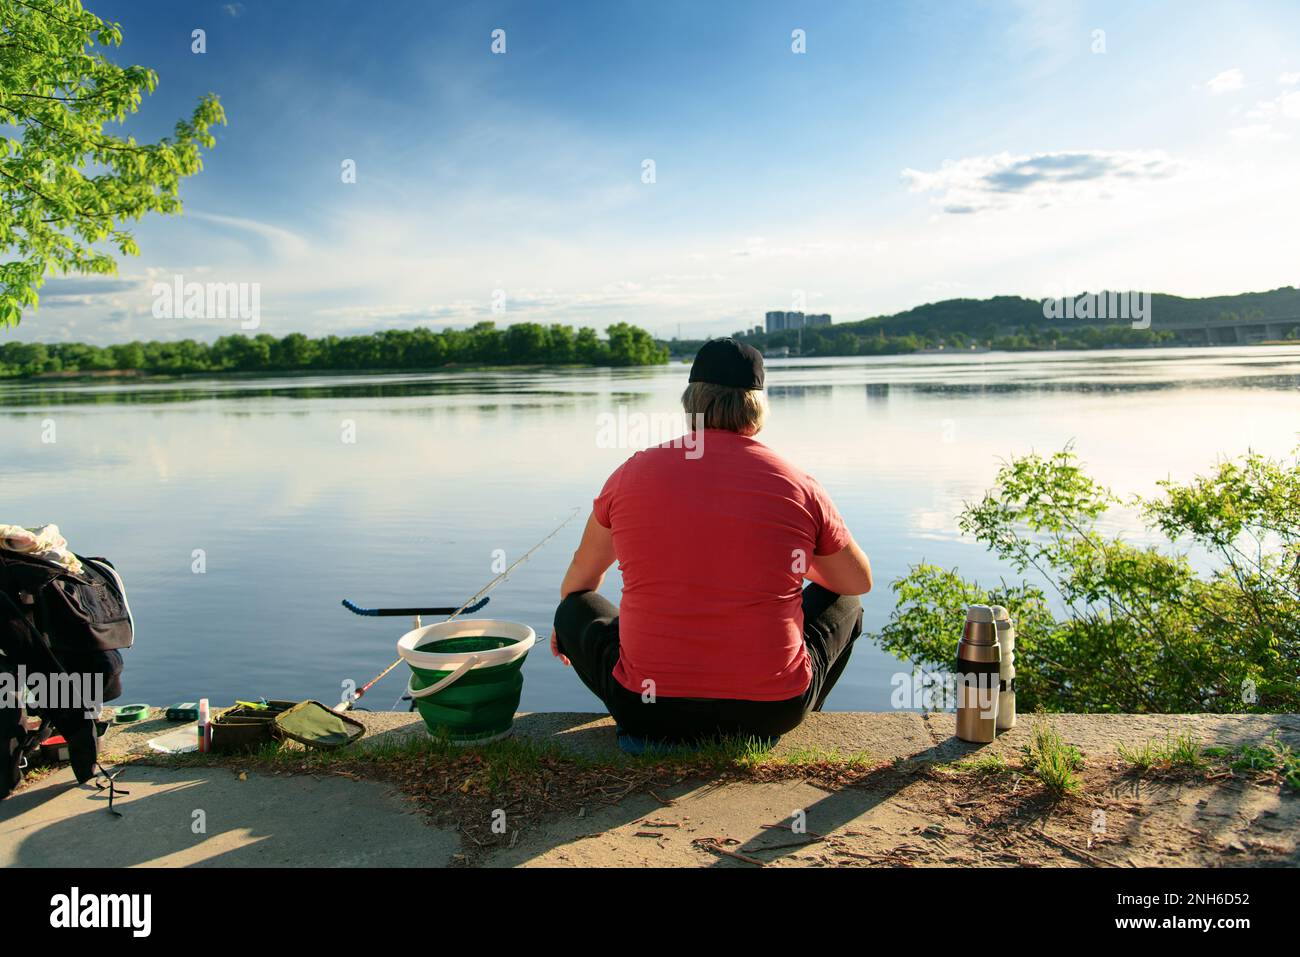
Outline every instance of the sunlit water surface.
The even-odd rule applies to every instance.
[[[137,646],[129,652],[123,700],[160,705],[207,696],[217,703],[257,696],[338,700],[343,681],[365,682],[391,661],[406,620],[353,617],[339,606],[345,596],[363,605],[457,604],[491,579],[496,549],[512,560],[593,495],[632,448],[608,447],[609,423],[672,413],[685,382],[685,366],[649,369],[221,379],[141,384],[0,384],[1,522],[29,525],[56,521],[79,553],[110,556],[124,575],[137,622]],[[761,439],[823,482],[873,562],[879,587],[864,600],[866,628],[879,629],[891,612],[890,582],[924,559],[990,582],[1009,572],[957,531],[955,515],[991,483],[1000,460],[1032,450],[1049,452],[1072,442],[1093,475],[1123,494],[1152,492],[1161,478],[1185,479],[1248,447],[1278,455],[1295,447],[1300,426],[1300,347],[786,360],[768,364],[772,415]],[[560,577],[580,534],[580,517],[493,593],[489,612],[548,633]],[[864,640],[828,703],[828,709],[876,710],[890,707],[891,678],[909,668]],[[598,702],[542,646],[526,662],[523,709],[594,709]],[[392,708],[407,679],[400,667],[365,702],[375,708]],[[1141,541],[1141,525],[1120,514],[1113,523]],[[604,589],[617,602],[620,582],[614,571]]]

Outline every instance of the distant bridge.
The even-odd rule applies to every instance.
[[[1173,332],[1179,341],[1202,345],[1221,345],[1248,344],[1284,339],[1300,326],[1300,315],[1251,319],[1221,319],[1201,321],[1161,322],[1158,309],[1151,317],[1151,332]],[[1077,319],[1055,322],[1046,327],[1063,331],[1080,328],[1130,324],[1123,321],[1101,322]]]
[[[1152,315],[1152,329],[1162,331],[1173,331],[1180,340],[1192,341],[1209,345],[1224,344],[1244,344],[1283,339],[1300,325],[1300,315],[1257,319],[1225,319],[1200,322],[1161,323],[1156,315]]]

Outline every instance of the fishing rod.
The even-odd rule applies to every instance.
[[[558,526],[491,580],[487,584],[447,617],[443,622],[449,622],[474,608],[483,606],[479,602],[493,589],[508,578],[511,573],[551,540],[579,513],[580,509],[576,507]],[[350,709],[374,686],[402,663],[404,659],[400,657],[372,679],[360,688],[350,700],[342,702],[334,710],[341,713]],[[384,609],[362,609],[354,613],[362,614],[373,613],[383,615]],[[350,602],[344,600],[344,606],[354,610]]]

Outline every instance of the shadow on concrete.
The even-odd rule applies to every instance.
[[[515,736],[555,744],[575,754],[625,760],[626,756],[618,747],[614,722],[609,716],[567,712],[563,713],[529,713],[518,716],[515,723]]]
[[[987,746],[965,742],[953,736],[912,757],[873,767],[856,781],[830,792],[821,800],[803,809],[805,813],[808,832],[813,835],[828,835],[869,813],[878,806],[887,802],[914,783],[914,775],[930,764],[956,761],[977,753]],[[727,849],[769,862],[816,845],[813,841],[800,845],[797,837],[786,829],[763,829],[739,846]],[[713,867],[754,866],[731,858],[720,857]],[[772,845],[784,845],[774,850]]]
[[[809,831],[827,835],[888,802],[915,781],[914,773],[933,763],[945,763],[983,752],[989,746],[966,743],[953,736],[936,741],[937,733],[924,727],[918,714],[872,715],[872,723],[881,726],[861,735],[862,716],[822,714],[781,739],[773,750],[777,756],[817,745],[828,737],[839,749],[850,743],[872,745],[866,749],[875,764],[852,783],[828,792],[809,782],[788,782],[804,790],[795,800],[807,801],[812,790],[825,796],[803,806]],[[528,824],[519,847],[490,852],[489,866],[516,866],[543,858],[549,864],[563,862],[566,852],[582,860],[581,842],[661,817],[675,818],[686,800],[693,808],[718,807],[717,797],[734,810],[725,790],[745,785],[722,777],[690,778],[649,794],[640,790],[612,803],[593,802],[584,818],[552,818]],[[517,728],[533,737],[564,741],[564,747],[589,753],[617,754],[612,721],[593,715],[537,715],[535,722],[518,721]],[[782,823],[783,811],[769,819],[751,809],[726,823],[713,821],[734,839],[749,830],[750,838],[741,845],[726,845],[726,850],[769,862],[811,846],[781,827],[762,827]],[[606,847],[606,865],[647,866],[635,839],[621,847]],[[718,867],[751,867],[755,865],[723,854],[709,860],[697,859],[692,863]],[[652,841],[643,844],[653,859]],[[638,829],[655,831],[653,824]]]
[[[107,813],[107,792],[75,784],[65,770],[0,804],[0,865],[23,867],[120,867],[137,865],[219,867],[444,866],[459,848],[457,835],[427,826],[408,804],[383,785],[337,777],[241,775],[224,769],[169,769],[131,764],[118,775],[118,786],[130,793],[114,800],[121,818]]]

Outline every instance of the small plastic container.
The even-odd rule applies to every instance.
[[[198,702],[183,702],[172,705],[166,709],[165,718],[168,722],[177,722],[182,723],[198,721]]]

